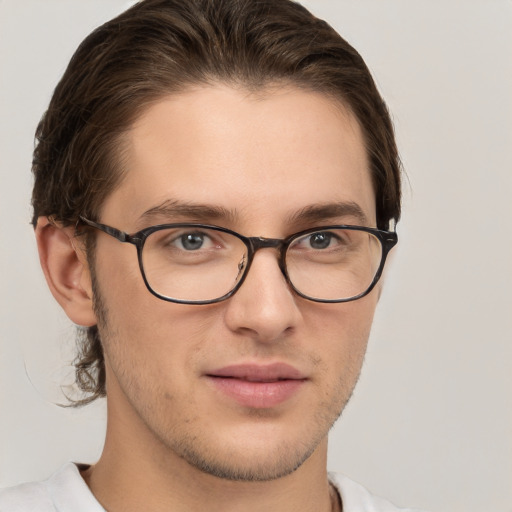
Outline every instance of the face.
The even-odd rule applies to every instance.
[[[182,305],[159,300],[145,288],[138,265],[135,247],[98,232],[94,272],[98,322],[105,352],[111,426],[123,425],[118,431],[130,434],[162,461],[178,459],[218,477],[243,480],[266,480],[289,474],[312,455],[325,452],[327,432],[348,401],[359,374],[377,300],[378,288],[359,301],[339,304],[321,304],[298,297],[288,286],[278,266],[276,249],[260,249],[240,290],[227,301],[208,305]],[[291,88],[271,89],[255,94],[218,85],[171,96],[150,107],[129,131],[125,178],[104,204],[99,221],[130,233],[155,224],[178,222],[202,222],[226,227],[247,236],[282,238],[304,229],[329,224],[363,224],[375,227],[375,202],[361,131],[352,116],[326,96]],[[333,208],[317,208],[355,202],[365,217]],[[298,215],[305,211],[317,211],[312,215]]]

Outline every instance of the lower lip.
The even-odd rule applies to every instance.
[[[293,397],[299,390],[305,382],[305,380],[281,380],[273,382],[256,382],[232,378],[218,377],[210,376],[209,380],[217,389],[243,406],[248,407],[261,409],[274,407]]]

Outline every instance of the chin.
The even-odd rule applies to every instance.
[[[327,435],[330,427],[335,419],[334,415],[330,417],[328,423],[320,414],[313,422],[288,422],[278,425],[273,421],[248,422],[223,428],[219,425],[208,429],[189,428],[186,432],[182,430],[180,436],[176,436],[176,432],[162,440],[173,457],[177,456],[191,468],[220,479],[243,482],[265,482],[285,477],[296,471],[312,457],[318,456],[323,460],[327,455]]]
[[[195,450],[186,450],[180,455],[188,464],[202,472],[220,479],[243,482],[262,482],[274,480],[288,476],[304,464],[316,449],[316,445],[307,449],[303,446],[291,446],[286,444],[278,449],[273,449],[269,447],[257,450],[248,451],[243,448],[227,456],[225,452],[222,457],[209,453],[200,453]]]

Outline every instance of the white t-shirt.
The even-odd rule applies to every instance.
[[[68,463],[47,480],[42,482],[21,484],[15,487],[0,490],[0,512],[106,512],[96,499],[81,476],[78,467],[72,463]],[[343,512],[413,512],[412,509],[399,509],[386,500],[372,495],[361,485],[340,474],[330,472],[329,476],[330,480],[337,488],[343,502]]]

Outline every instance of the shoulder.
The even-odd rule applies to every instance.
[[[104,510],[94,497],[82,478],[76,465],[69,462],[48,479],[41,482],[26,483],[6,489],[0,490],[0,512],[104,512]]]
[[[386,499],[373,495],[364,487],[360,484],[339,473],[329,473],[329,478],[331,482],[337,489],[342,499],[343,507],[343,512],[420,512],[420,511],[407,508],[400,508],[394,505]]]

